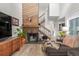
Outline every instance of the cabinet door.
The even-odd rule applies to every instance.
[[[0,45],[1,49],[0,47],[0,56],[7,56],[11,55],[12,48],[11,47],[11,42],[7,42],[4,44]]]
[[[19,49],[19,43],[18,38],[14,40],[13,39],[12,46],[12,51],[14,52]]]

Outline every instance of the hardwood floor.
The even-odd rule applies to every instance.
[[[41,46],[42,48],[42,44],[25,44],[21,49],[12,55],[13,56],[45,56],[44,51],[43,53]]]

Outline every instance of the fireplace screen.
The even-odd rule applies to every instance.
[[[38,40],[38,33],[27,33],[28,42],[37,42]]]

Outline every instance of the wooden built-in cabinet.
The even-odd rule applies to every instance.
[[[7,56],[11,54],[12,48],[11,49],[12,43],[10,41],[9,43],[7,42],[4,44],[0,44],[0,56]]]
[[[11,55],[16,51],[20,49],[24,44],[25,43],[25,39],[24,38],[20,38],[16,37],[18,38],[11,38],[4,40],[6,41],[0,42],[0,56],[7,56]]]

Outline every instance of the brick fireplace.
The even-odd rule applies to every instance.
[[[23,28],[26,33],[27,31],[27,38],[28,42],[37,42],[38,40],[38,32],[39,28],[38,21],[38,17],[36,16],[32,16],[31,20],[31,22],[27,16],[27,19],[24,19]]]

